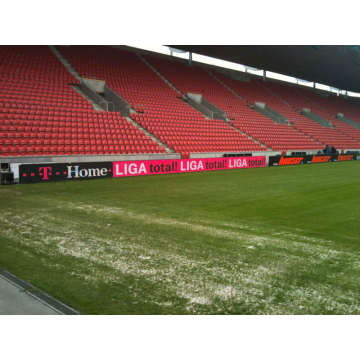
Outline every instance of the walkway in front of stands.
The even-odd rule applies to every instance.
[[[78,314],[76,311],[61,303],[35,288],[31,285],[4,270],[0,270],[0,315],[74,315]]]

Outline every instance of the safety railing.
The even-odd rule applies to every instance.
[[[282,115],[278,113],[272,109],[266,106],[265,103],[259,103],[255,102],[255,104],[254,109],[258,112],[271,119],[275,122],[281,124],[289,124],[289,122],[287,118]]]
[[[314,113],[309,109],[304,108],[301,113],[301,114],[310,119],[316,122],[325,127],[332,127],[332,123],[325,119]]]
[[[106,85],[105,85],[104,89],[104,93],[106,97],[106,99],[110,100],[114,107],[111,111],[115,111],[115,107],[118,108],[122,116],[129,117],[130,115],[130,104],[119,95]]]
[[[84,93],[92,100],[102,108],[103,110],[107,111],[111,111],[113,110],[109,110],[109,103],[102,98],[91,86],[86,83],[87,82],[82,81],[81,84],[81,88]]]
[[[206,100],[202,97],[201,101],[202,102],[200,103],[213,112],[214,119],[219,119],[226,120],[227,115],[226,114],[225,112],[218,108],[214,105]]]
[[[199,102],[189,94],[187,94],[187,103],[194,108],[203,114],[211,119],[214,119],[214,115],[212,111],[207,108]]]

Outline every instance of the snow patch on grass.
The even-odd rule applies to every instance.
[[[360,313],[358,288],[359,282],[359,253],[335,249],[335,244],[328,240],[312,238],[294,233],[279,232],[272,236],[258,236],[247,233],[256,229],[222,223],[222,227],[228,225],[232,230],[224,230],[209,222],[205,225],[195,221],[183,221],[130,211],[120,208],[69,204],[67,208],[76,212],[97,214],[96,221],[89,223],[86,217],[59,220],[45,209],[36,213],[26,213],[15,216],[5,212],[0,219],[6,237],[14,244],[30,254],[37,254],[43,263],[49,268],[62,266],[61,257],[73,259],[71,269],[67,269],[69,274],[89,283],[116,286],[121,283],[123,276],[129,275],[139,279],[141,284],[133,293],[134,298],[139,296],[160,306],[169,307],[181,307],[189,313],[218,313],[244,311],[261,314],[312,313],[324,311],[339,313]],[[202,236],[206,239],[230,239],[234,245],[234,254],[223,253],[214,249],[201,252],[190,252],[166,238],[161,229],[172,227],[175,238],[179,229]],[[306,285],[291,284],[291,274],[295,269],[305,277],[330,263],[336,266],[341,262],[346,267],[347,275],[334,271],[329,284],[320,284],[310,280]],[[115,221],[113,226],[104,228],[100,222],[109,216],[125,220],[132,224],[131,228],[118,227]],[[151,224],[159,227],[158,236],[151,236],[139,227],[145,224]],[[341,288],[341,283],[346,280],[353,287]],[[147,283],[154,286],[151,292],[147,292]],[[171,297],[172,301],[164,300]]]

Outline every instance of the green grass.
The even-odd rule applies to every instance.
[[[85,314],[360,314],[360,237],[359,233],[360,187],[360,161],[350,162],[207,172],[86,181],[38,184],[0,187],[0,266],[22,278]]]

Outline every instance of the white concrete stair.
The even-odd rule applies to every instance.
[[[267,146],[256,139],[242,131],[234,126],[230,123],[228,125],[230,126],[234,129],[239,132],[243,135],[244,135],[249,139],[253,140],[254,142],[259,143],[267,149],[271,151],[272,151],[272,149],[268,147],[265,147]]]
[[[326,110],[309,98],[305,95],[301,93],[296,89],[295,89],[297,92],[308,100],[312,102],[314,105],[327,112],[327,110]],[[357,142],[358,142],[357,140],[348,135],[344,133],[339,129],[337,129],[335,125],[331,127],[331,128],[343,135],[348,137],[348,138],[353,140]],[[336,119],[336,117],[335,116],[331,114],[332,117]]]
[[[297,88],[294,88],[295,91],[303,97],[314,104],[317,108],[318,107],[324,111],[326,111],[326,110],[316,103],[311,99],[307,97],[307,96],[303,94],[300,91],[299,92]],[[334,117],[333,115],[330,116]]]
[[[208,71],[210,75],[211,75],[221,83],[227,88],[235,94],[236,96],[245,101],[245,100],[229,87],[214,75],[210,72]],[[280,100],[286,104],[286,105],[291,106],[290,104],[289,104],[280,97],[267,88],[265,85],[261,84],[261,82],[257,82]],[[236,130],[240,131],[241,133],[245,135],[249,138],[255,140],[253,141],[260,142],[255,139],[254,139],[233,126]],[[319,141],[303,133],[306,137],[309,137],[314,140],[318,143],[320,143]],[[292,127],[292,124],[289,122],[288,126]],[[296,129],[297,132],[298,130],[301,134],[302,133],[300,130]],[[273,150],[270,148],[268,148],[268,150]],[[260,144],[264,146],[266,145],[264,144]],[[231,124],[228,125],[232,126]]]
[[[169,153],[175,153],[175,151],[174,150],[169,148],[166,144],[163,143],[152,134],[150,133],[144,128],[134,120],[129,117],[126,117],[126,120],[141,131],[147,136],[149,137],[161,147],[165,148],[166,152]]]
[[[99,111],[104,111],[101,107],[87,96],[82,90],[80,86],[72,85],[71,85],[74,90],[78,93],[85,99],[90,103],[91,103],[94,110]]]
[[[255,80],[256,81],[268,91],[276,97],[287,105],[291,107],[292,106],[276,94],[269,89],[263,84],[259,81]]]
[[[250,104],[250,103],[243,98],[228,86],[213,74],[207,69],[205,69],[208,73],[218,81],[225,87],[240,99]]]
[[[172,88],[180,94],[182,93],[170,82],[160,73],[151,65],[139,54],[138,56],[159,76],[161,77],[164,82],[165,82]],[[226,118],[226,123],[237,131],[238,131],[242,134],[253,140],[254,142],[259,143],[259,141],[244,133],[229,123],[230,118]],[[217,80],[221,83],[238,97],[242,100],[246,101],[242,98],[231,89],[228,87],[216,77],[207,70],[209,69],[204,69]],[[137,126],[140,128],[146,133],[146,130],[141,127]],[[267,148],[264,144],[261,144],[269,150],[271,150],[271,148]],[[161,145],[167,150],[168,148],[165,147],[165,145]],[[158,143],[162,143],[159,141],[155,138]],[[207,119],[211,119],[205,116],[203,116]],[[172,152],[175,152],[171,149],[168,149]],[[151,134],[148,135],[151,137]],[[191,105],[186,104],[189,106]],[[135,120],[134,123],[136,123]]]
[[[56,55],[59,60],[67,69],[76,79],[80,80],[81,78],[81,77],[76,71],[65,58],[58,50],[55,45],[48,45],[52,52]]]
[[[146,64],[166,83],[174,90],[179,94],[182,95],[180,91],[170,82],[159,72],[145,59],[140,55],[142,54],[138,54],[138,55],[142,61]]]
[[[272,149],[265,146],[266,145],[259,142],[259,141],[255,139],[251,136],[240,130],[234,126],[228,121],[231,120],[227,118],[227,123],[233,128],[238,131],[242,134],[246,136],[250,139],[257,143],[259,143],[265,147],[269,150],[272,151]],[[218,81],[225,87],[240,99],[248,103],[248,102],[239,95],[224,83],[213,74],[207,69],[205,70]]]
[[[57,49],[54,45],[49,45],[49,47],[59,60],[75,78],[79,80],[81,79],[81,77],[69,63],[64,57]],[[85,99],[90,103],[91,103],[94,110],[99,111],[104,111],[101,107],[92,100],[82,91],[80,86],[72,85],[70,86]]]
[[[190,106],[184,99],[186,99],[186,96],[185,96],[169,81],[148,62],[139,54],[138,55],[142,61],[144,61],[159,77],[168,85],[179,94],[183,96],[183,102],[184,101],[186,105]],[[211,120],[210,118],[202,114],[206,119]]]

